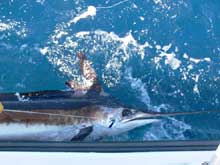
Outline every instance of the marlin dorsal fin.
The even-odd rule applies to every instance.
[[[78,59],[79,57],[80,63],[80,70],[83,76],[83,81],[81,82],[77,82],[73,80],[67,81],[66,84],[68,86],[75,91],[86,91],[86,93],[91,92],[95,92],[99,94],[100,94],[104,93],[102,88],[98,80],[97,74],[92,66],[92,64],[86,57],[82,52],[81,52],[77,54]]]

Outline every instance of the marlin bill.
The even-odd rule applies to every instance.
[[[100,140],[104,138],[104,137],[116,135],[129,131],[138,127],[160,121],[159,119],[151,118],[152,114],[147,113],[123,106],[117,101],[105,93],[98,80],[95,70],[90,62],[83,53],[78,53],[77,56],[79,60],[80,70],[82,74],[83,78],[82,82],[78,82],[73,80],[66,81],[66,85],[71,89],[64,91],[57,90],[51,91],[44,91],[21,93],[6,93],[0,94],[0,111],[1,109],[0,118],[0,140],[11,140],[34,141],[65,141]]]

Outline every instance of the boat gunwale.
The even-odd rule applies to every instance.
[[[175,141],[169,140],[167,141],[155,141],[133,142],[33,142],[11,141],[0,141],[0,151],[20,151],[43,152],[99,152],[103,153],[128,152],[156,152],[179,151],[214,151],[220,143],[220,140],[211,140],[195,141],[187,140]]]

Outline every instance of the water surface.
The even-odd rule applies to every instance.
[[[116,0],[97,1],[91,0],[26,0],[1,0],[0,6],[0,92],[21,92],[51,89],[66,89],[64,82],[70,79],[78,79],[80,75],[76,55],[77,51],[83,51],[92,62],[105,91],[109,93],[126,105],[145,110],[150,109],[154,111],[169,112],[176,112],[219,109],[220,93],[220,12],[220,1],[214,0],[181,0],[177,1],[167,0],[126,0],[122,1]],[[220,114],[205,114],[185,117],[168,118],[159,123],[137,129],[123,135],[106,139],[118,141],[136,140],[189,139],[220,139]]]

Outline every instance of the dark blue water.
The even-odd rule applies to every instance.
[[[113,0],[100,1],[88,0],[10,0],[0,0],[0,92],[15,92],[52,89],[66,89],[64,82],[69,79],[76,79],[80,77],[76,52],[83,51],[92,62],[102,84],[105,90],[123,103],[137,108],[165,112],[175,112],[201,110],[215,110],[220,108],[220,16],[220,0],[181,0],[177,1],[167,0],[129,0],[125,1]],[[168,118],[159,123],[140,128],[120,136],[111,138],[108,140],[149,140],[172,139],[220,139],[220,114],[205,114],[185,117]]]

